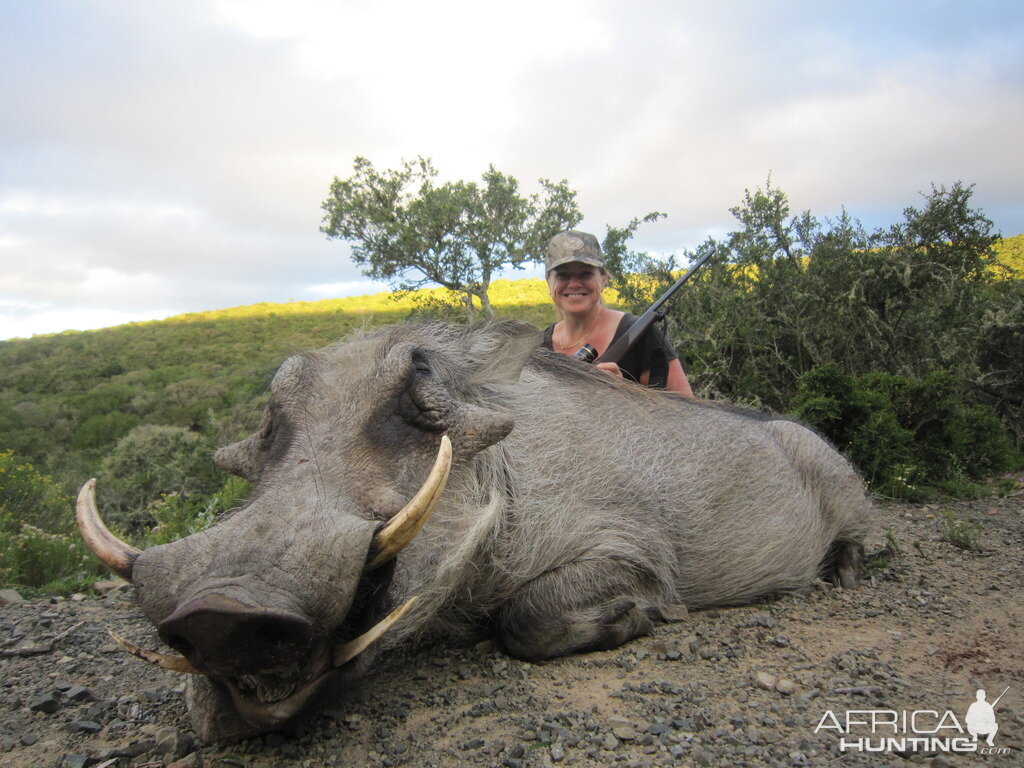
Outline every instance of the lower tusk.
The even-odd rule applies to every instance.
[[[334,648],[332,654],[332,666],[339,667],[359,655],[375,642],[406,614],[418,598],[414,596],[369,630],[355,639]]]
[[[121,648],[130,654],[152,665],[178,673],[199,675],[204,674],[197,670],[184,656],[176,656],[145,650],[113,632],[108,630],[111,637]]]

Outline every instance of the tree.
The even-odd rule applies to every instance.
[[[335,178],[322,207],[325,213],[322,230],[327,236],[352,243],[352,258],[369,278],[388,280],[396,290],[408,291],[434,283],[461,295],[468,317],[475,315],[477,301],[485,318],[493,315],[487,291],[495,272],[506,266],[521,269],[524,263],[541,261],[547,239],[581,220],[575,193],[564,180],[556,183],[540,178],[541,192],[525,197],[518,192],[518,180],[491,167],[482,175],[482,183],[459,181],[436,184],[438,172],[428,157],[403,162],[399,169],[377,170],[368,159],[356,157],[353,175],[345,179]]]

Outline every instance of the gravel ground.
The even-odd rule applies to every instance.
[[[195,745],[184,709],[181,679],[118,652],[105,634],[109,628],[158,648],[154,634],[133,606],[128,589],[97,596],[28,601],[0,608],[0,766],[387,766],[670,766],[897,766],[907,763],[940,766],[1024,766],[1024,477],[1013,494],[1005,499],[926,505],[883,504],[882,531],[872,548],[881,549],[886,526],[902,554],[887,565],[876,562],[870,579],[851,592],[820,584],[809,592],[745,607],[695,612],[685,622],[664,626],[622,648],[533,665],[508,658],[487,641],[464,649],[439,646],[410,650],[389,660],[356,692],[292,730],[225,747]],[[1007,754],[840,753],[835,729],[814,730],[829,709],[841,720],[852,709],[952,710],[961,722],[977,688],[986,688],[990,701],[1009,685],[996,711],[1000,728],[994,744]],[[965,551],[943,540],[943,508],[980,523],[982,551]],[[10,652],[28,647],[45,652],[13,657]]]

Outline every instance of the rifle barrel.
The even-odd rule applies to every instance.
[[[1008,690],[1009,686],[1007,686],[1001,694],[997,698],[992,704],[993,710],[995,706],[1003,696]]]
[[[652,305],[648,311],[658,311],[684,283],[686,283],[693,274],[716,252],[716,248],[712,247],[710,251],[702,257],[660,297]]]

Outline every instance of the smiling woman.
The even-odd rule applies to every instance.
[[[573,356],[584,345],[590,344],[599,355],[631,327],[636,319],[633,315],[606,307],[602,299],[602,292],[607,286],[608,278],[598,240],[592,234],[571,230],[556,235],[549,241],[546,268],[550,296],[562,319],[544,331],[543,345],[557,353]],[[637,345],[617,363],[598,363],[598,367],[613,375],[619,375],[642,384],[692,397],[693,393],[683,368],[671,344],[659,329],[652,327]]]

